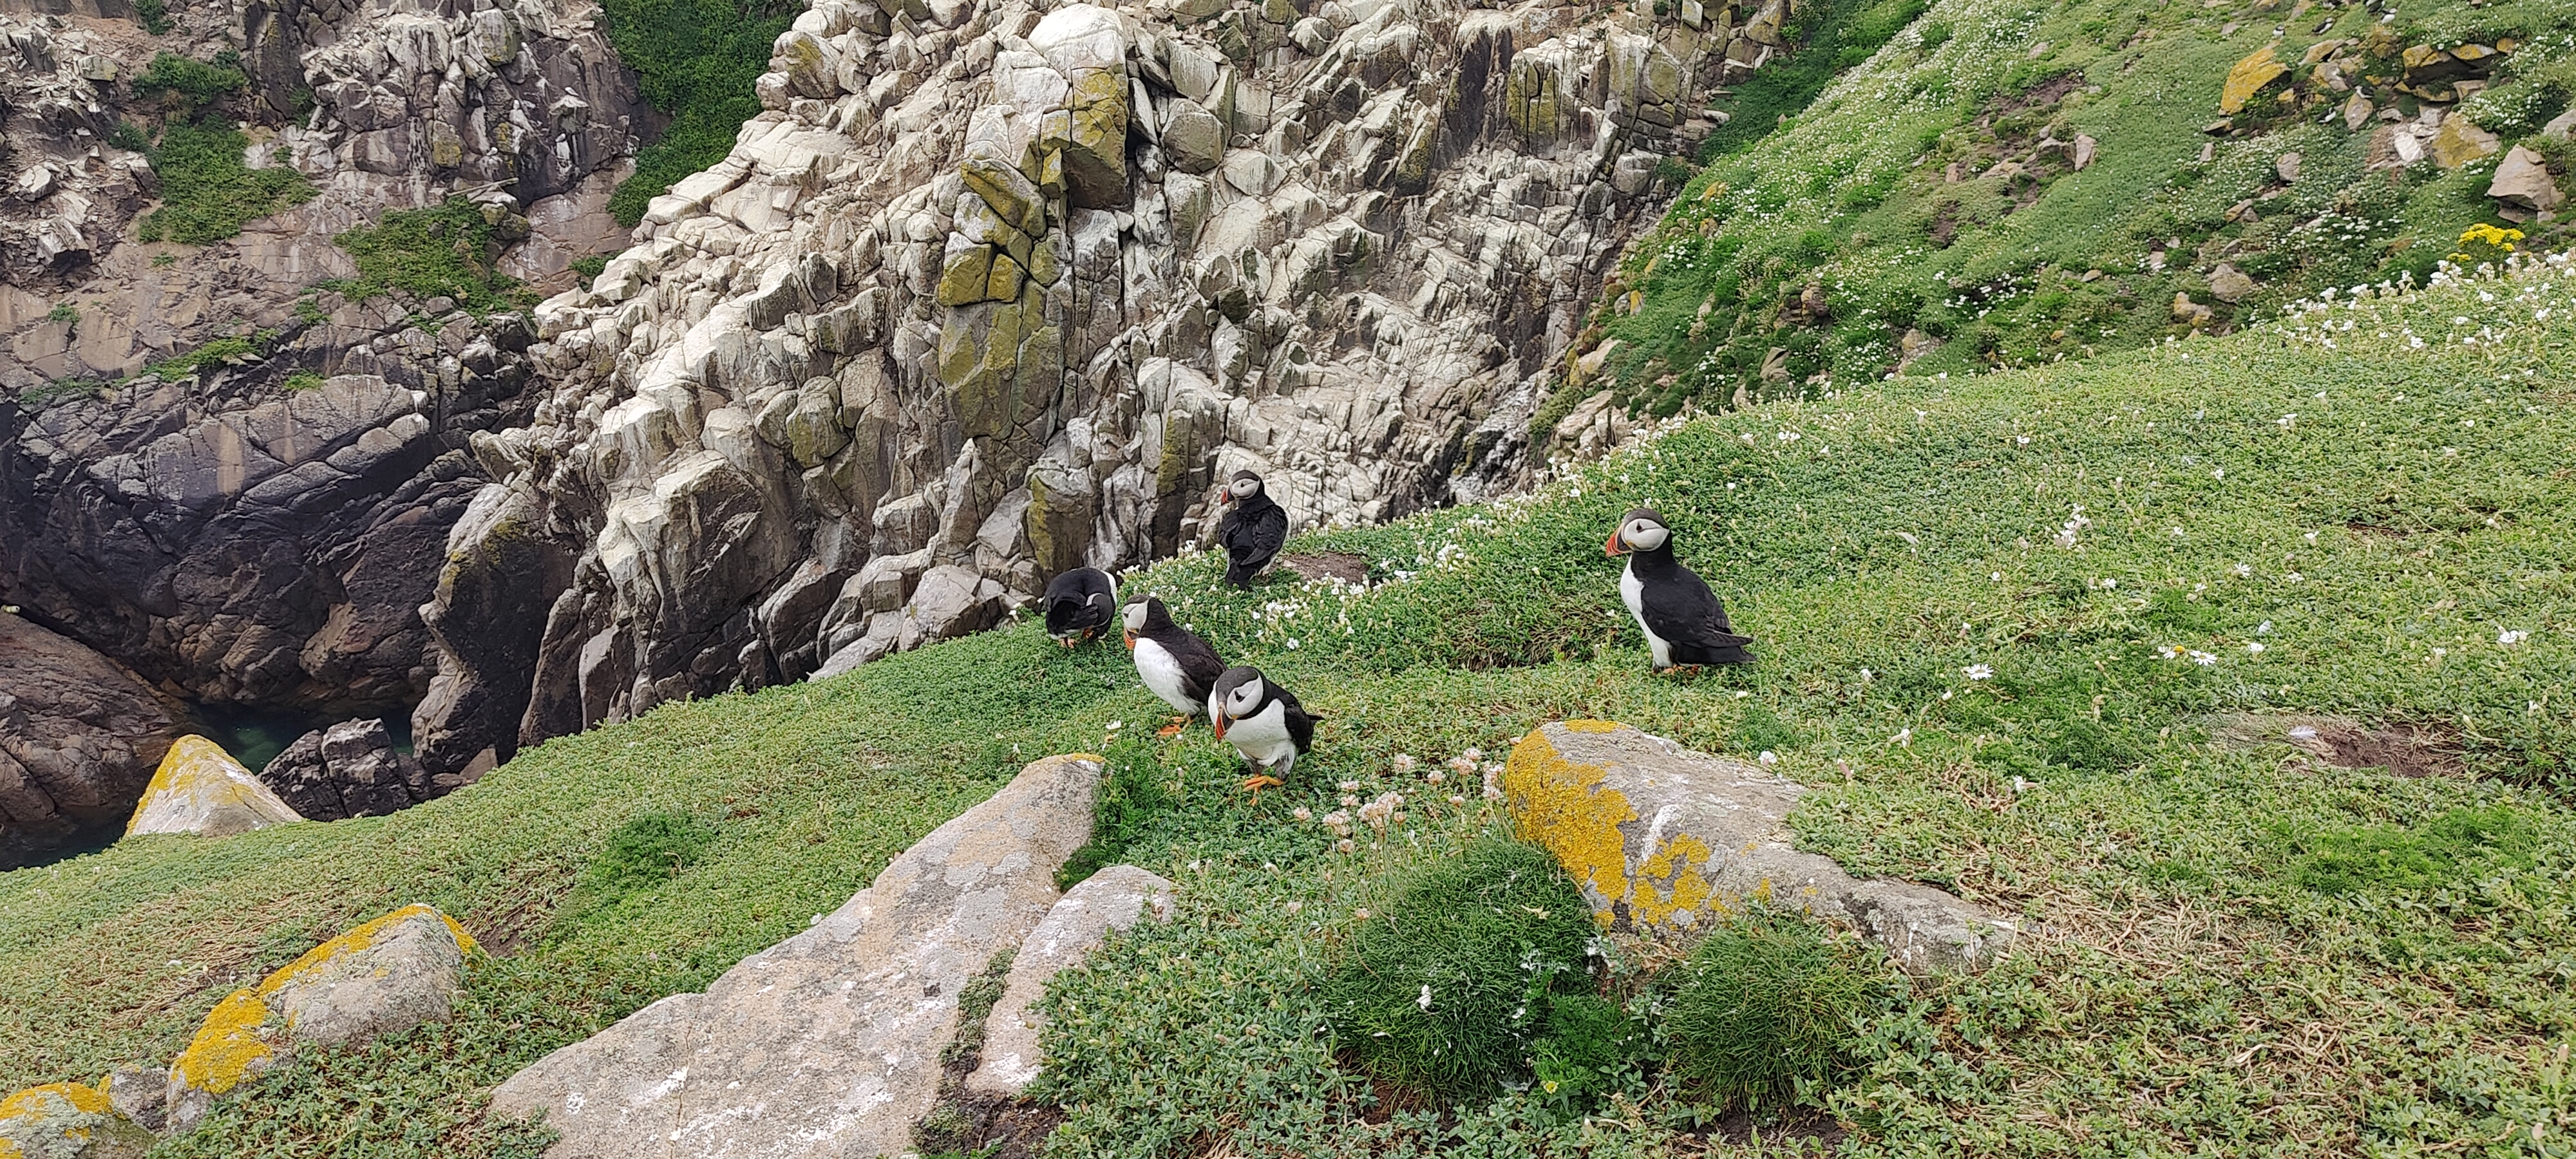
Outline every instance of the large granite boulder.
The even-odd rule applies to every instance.
[[[912,1124],[934,1105],[942,1072],[939,1054],[957,1030],[959,991],[999,953],[1019,944],[1059,900],[1052,875],[1089,837],[1102,762],[1089,754],[1039,759],[992,797],[935,830],[895,859],[868,888],[803,932],[742,961],[703,992],[666,997],[591,1038],[556,1051],[504,1082],[494,1093],[494,1110],[520,1116],[542,1111],[562,1134],[549,1159],[610,1159],[673,1153],[709,1158],[896,1155],[910,1149]]]
[[[1854,878],[1828,857],[1795,850],[1784,819],[1805,788],[1741,759],[1701,754],[1622,724],[1580,720],[1547,724],[1528,733],[1511,754],[1501,782],[1519,834],[1555,852],[1605,926],[1687,931],[1755,902],[1807,912],[1849,927],[1884,946],[1901,967],[1913,972],[1983,967],[2007,949],[2017,929],[2012,922],[1936,889],[1914,883]]]
[[[1037,1007],[1050,980],[1061,971],[1080,964],[1110,933],[1127,931],[1148,915],[1159,922],[1171,920],[1176,885],[1159,875],[1130,865],[1106,867],[1065,893],[1027,937],[1012,962],[1003,993],[986,1018],[978,1066],[964,1081],[967,1092],[1015,1098],[1038,1074],[1043,1060],[1038,1043],[1046,1020]]]
[[[127,824],[126,836],[181,833],[207,837],[223,837],[304,819],[218,744],[200,736],[188,735],[171,744]]]
[[[126,817],[177,733],[172,707],[131,671],[87,647],[11,613],[0,611],[0,871],[44,856],[81,832],[113,826]]]
[[[217,1005],[170,1068],[165,1103],[170,1127],[183,1131],[202,1118],[214,1100],[265,1070],[301,1043],[344,1047],[452,1017],[454,1000],[463,990],[463,967],[478,945],[455,921],[431,906],[414,904],[364,923],[318,946],[250,988],[236,990]]]
[[[119,1113],[101,1088],[80,1083],[56,1083],[18,1091],[0,1098],[0,1156],[9,1159],[140,1159],[157,1141],[152,1133]]]

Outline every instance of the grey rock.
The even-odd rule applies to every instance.
[[[1058,901],[1052,874],[1088,838],[1101,766],[1094,760],[1052,756],[1033,763],[991,798],[935,830],[895,859],[868,888],[800,934],[743,960],[703,992],[664,998],[591,1038],[557,1050],[504,1082],[492,1096],[497,1112],[521,1116],[543,1110],[562,1135],[549,1159],[613,1159],[677,1151],[710,1159],[898,1154],[909,1150],[911,1125],[937,1098],[940,1053],[956,1030],[958,993],[996,954],[1021,942]]]
[[[968,1092],[1016,1098],[1041,1069],[1040,1035],[1046,1020],[1036,1007],[1049,980],[1062,970],[1081,964],[1109,933],[1129,930],[1145,917],[1168,922],[1173,912],[1175,884],[1159,875],[1130,865],[1105,867],[1064,894],[1022,943],[1007,975],[1004,992],[987,1017],[978,1065],[963,1083]]]
[[[131,671],[95,651],[17,615],[0,610],[0,870],[41,858],[76,835],[122,823],[179,732],[171,706]]]
[[[1796,850],[1784,819],[1805,788],[1745,760],[1701,754],[1627,726],[1597,720],[1548,723],[1528,733],[1510,755],[1502,785],[1520,834],[1556,852],[1596,912],[1617,926],[1688,931],[1759,900],[1851,927],[1880,944],[1907,971],[1981,968],[2006,951],[2018,930],[2014,923],[1931,887],[1905,882],[1854,878],[1828,857]]]
[[[2256,284],[2251,277],[2236,269],[2232,264],[2222,263],[2211,272],[2208,279],[2212,294],[2222,301],[2232,304],[2241,302],[2255,291]]]
[[[2522,145],[2514,145],[2498,165],[2487,190],[2487,196],[2520,208],[2537,212],[2554,212],[2564,204],[2566,199],[2549,173],[2541,155]]]

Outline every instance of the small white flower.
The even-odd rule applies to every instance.
[[[1911,726],[1906,726],[1893,736],[1890,743],[1903,746],[1910,747],[1913,737]]]
[[[1438,770],[1434,770],[1423,775],[1426,782],[1432,784],[1441,784],[1446,778],[1446,774]]]
[[[1303,806],[1299,806],[1292,811],[1292,816],[1301,823],[1312,820],[1313,814],[1310,808]]]
[[[2513,629],[2499,631],[2497,642],[2501,645],[2515,645],[2529,638],[2529,632],[2525,630]]]
[[[1802,436],[1797,432],[1789,430],[1781,430],[1776,437],[1778,441],[1785,443],[1798,441]]]
[[[2194,664],[2202,666],[2214,665],[2217,659],[2214,654],[2198,650],[2193,650],[2188,654]]]
[[[2267,619],[2260,622],[2255,630],[2255,635],[2267,635],[2271,633],[2273,629],[2272,621]]]
[[[1336,787],[1341,793],[1352,793],[1357,791],[1361,785],[1355,780],[1345,780],[1338,783]]]
[[[1874,674],[1871,669],[1864,667],[1859,670],[1860,679],[1865,683],[1869,682],[1874,679]]]
[[[1432,1006],[1432,995],[1431,988],[1425,983],[1421,988],[1416,1001],[1419,1008],[1426,1013],[1430,1011]]]
[[[2003,579],[2001,572],[1998,571],[1990,573],[1990,581],[1999,582]]]
[[[1469,747],[1461,752],[1461,756],[1470,762],[1483,761],[1485,753],[1479,747]]]
[[[1762,764],[1768,766],[1777,764],[1779,759],[1777,753],[1771,750],[1764,750],[1759,753],[1757,760]]]
[[[1458,795],[1453,795],[1448,798],[1449,803],[1454,806],[1463,806],[1465,803],[1465,797]]]
[[[2016,444],[2026,446],[2032,441],[2029,436],[2024,435],[2016,437]]]
[[[2302,582],[2304,577],[2301,573],[2294,571],[2287,573],[2284,577],[2285,581],[2293,583]]]
[[[2225,472],[2223,468],[2213,469],[2210,477],[2214,479],[2224,479]]]
[[[1106,730],[1112,732],[1120,730],[1123,726],[1123,721],[1119,720],[1113,720],[1106,725]]]
[[[2118,586],[2118,581],[2114,578],[2105,577],[2101,582],[2101,587],[2105,590],[2115,590]]]
[[[1391,767],[1399,774],[1409,774],[1420,762],[1410,754],[1398,753],[1391,758]]]
[[[2250,566],[2239,562],[2230,569],[2230,573],[2240,578],[2246,578],[2252,576],[2252,570]]]
[[[2304,533],[2305,541],[2310,544],[2316,543],[2318,533],[2314,531]]]
[[[2246,649],[2250,655],[2260,655],[2267,648],[2264,644],[2258,641],[2247,643]]]
[[[1994,675],[1991,666],[1983,663],[1976,663],[1962,669],[1963,676],[1972,681],[1981,681],[1989,679]]]

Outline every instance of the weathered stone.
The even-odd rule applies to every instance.
[[[206,837],[221,837],[302,819],[255,776],[212,741],[191,734],[172,743],[127,824],[127,836],[185,832]]]
[[[2288,73],[2288,66],[2278,60],[2273,46],[2267,45],[2232,66],[2223,87],[2219,107],[2222,112],[2231,115],[2241,112],[2257,93]]]
[[[157,1131],[164,1129],[167,1122],[168,1075],[166,1069],[124,1065],[111,1072],[105,1083],[105,1090],[115,1111],[148,1130]]]
[[[1067,195],[1076,206],[1106,208],[1124,205],[1128,200],[1125,163],[1127,126],[1130,118],[1126,80],[1123,70],[1100,68],[1078,74],[1072,80],[1070,115],[1059,150]]]
[[[1034,182],[1005,161],[971,152],[960,162],[959,173],[967,189],[977,194],[1000,219],[1027,235],[1036,236],[1046,229],[1045,201]]]
[[[1215,169],[1224,161],[1226,134],[1222,122],[1202,106],[1186,98],[1175,98],[1166,107],[1161,146],[1174,168],[1188,174],[1205,174]]]
[[[1804,788],[1741,759],[1707,756],[1618,723],[1581,720],[1547,724],[1529,732],[1510,754],[1502,785],[1519,833],[1556,853],[1605,927],[1689,930],[1755,903],[1803,911],[1847,926],[1880,943],[1908,971],[1982,967],[2006,950],[2016,930],[2013,923],[1930,887],[1905,882],[1855,879],[1827,857],[1795,850],[1784,818]]]
[[[2548,171],[2543,157],[2525,146],[2516,144],[2498,165],[2487,191],[2487,196],[2534,212],[2554,212],[2565,203],[2565,197]]]
[[[2447,170],[2457,170],[2472,162],[2494,154],[2501,148],[2498,136],[2479,127],[2464,117],[2451,116],[2444,119],[2439,130],[2430,143],[2430,151],[2437,164]]]
[[[107,827],[131,815],[132,805],[177,733],[170,708],[137,675],[92,650],[9,612],[0,611],[0,870],[35,859],[81,831]]]
[[[478,946],[460,926],[433,907],[414,904],[364,923],[314,948],[250,988],[235,991],[217,1004],[170,1068],[167,1102],[171,1128],[185,1131],[203,1117],[213,1100],[267,1069],[298,1044],[349,1046],[452,1017],[454,999],[462,992],[464,963]]]
[[[0,1099],[0,1155],[12,1159],[140,1159],[158,1141],[151,1132],[118,1112],[103,1089],[79,1083],[58,1083],[21,1090]]]
[[[979,1065],[964,1082],[969,1092],[1016,1098],[1042,1067],[1039,1039],[1045,1019],[1036,1008],[1048,981],[1062,970],[1078,965],[1112,932],[1125,932],[1149,914],[1157,921],[1170,921],[1176,887],[1171,881],[1135,866],[1105,867],[1063,895],[1021,945],[1009,970],[1003,994],[986,1019]]]
[[[557,1050],[503,1083],[492,1096],[496,1111],[519,1116],[543,1110],[562,1137],[548,1152],[555,1159],[616,1159],[671,1150],[704,1157],[894,1155],[911,1149],[910,1126],[937,1098],[940,1052],[956,1031],[958,991],[998,953],[1020,943],[1058,901],[1052,874],[1090,835],[1094,794],[1103,770],[1098,758],[1078,754],[1037,760],[993,797],[941,826],[895,859],[868,888],[800,934],[744,960],[702,992],[667,997],[589,1039]]]
[[[259,772],[260,779],[303,819],[324,821],[392,813],[438,794],[435,785],[414,757],[395,751],[387,725],[381,718],[348,721],[308,733],[286,747]]]
[[[2256,286],[2252,278],[2228,263],[2222,263],[2213,270],[2208,279],[2212,294],[2222,301],[2232,304],[2241,302],[2255,291]]]

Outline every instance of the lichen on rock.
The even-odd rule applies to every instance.
[[[217,744],[199,735],[182,737],[169,747],[126,827],[127,836],[184,832],[207,837],[222,837],[303,819],[253,774]]]

